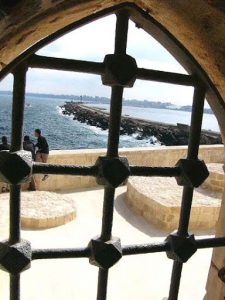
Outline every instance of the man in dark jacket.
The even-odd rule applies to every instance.
[[[7,138],[8,137],[4,136],[2,138],[2,144],[0,144],[0,151],[5,150],[9,150],[10,149],[10,145],[8,143]]]
[[[49,147],[46,138],[41,135],[41,130],[39,129],[35,129],[35,137],[37,138],[37,142],[35,146],[37,149],[35,159],[35,161],[40,162],[47,163],[47,161],[49,153]],[[48,178],[48,175],[45,175],[42,180],[44,181],[45,180]]]
[[[35,137],[37,138],[37,142],[35,146],[37,148],[36,157],[35,161],[46,163],[48,158],[49,152],[49,147],[46,138],[41,135],[41,130],[39,129],[35,129]]]
[[[29,136],[24,136],[23,148],[26,152],[27,151],[31,152],[32,156],[32,159],[35,160],[35,146],[33,142],[31,141]]]

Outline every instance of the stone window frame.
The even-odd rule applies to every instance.
[[[225,237],[198,239],[188,232],[188,228],[194,188],[199,186],[208,176],[208,171],[204,162],[198,159],[198,154],[205,95],[209,91],[219,97],[207,76],[187,51],[171,34],[144,11],[134,5],[122,4],[92,15],[70,25],[35,44],[2,70],[0,74],[2,80],[10,71],[14,77],[13,96],[11,150],[0,155],[1,179],[10,184],[10,232],[9,239],[0,243],[0,260],[1,268],[10,274],[10,300],[20,300],[20,273],[30,267],[31,261],[39,259],[74,258],[84,257],[89,258],[90,263],[99,268],[97,300],[102,300],[107,298],[107,286],[109,269],[124,255],[132,255],[159,252],[166,252],[168,258],[174,260],[169,295],[169,300],[177,300],[183,263],[187,262],[190,257],[199,249],[211,247],[225,247]],[[94,166],[74,166],[33,163],[29,155],[22,150],[23,119],[26,83],[26,73],[29,67],[90,73],[101,75],[103,84],[110,86],[112,90],[111,100],[108,144],[106,156],[98,158]],[[72,249],[33,249],[29,242],[21,239],[20,220],[20,185],[30,180],[32,174],[54,174],[95,176],[98,184],[104,186],[104,194],[102,228],[100,236],[91,240],[87,247]],[[175,84],[193,86],[194,92],[190,132],[187,155],[186,159],[180,159],[174,167],[153,167],[131,166],[126,158],[118,156],[118,149],[122,104],[123,88],[132,87],[136,79],[164,82]],[[130,176],[168,176],[175,177],[178,184],[183,186],[183,192],[178,230],[168,235],[164,242],[151,244],[121,245],[120,239],[111,235],[115,189]],[[39,49],[68,32],[97,19],[115,12],[117,18],[115,44],[115,50],[113,55],[106,55],[104,62],[100,63],[39,56],[33,54]],[[126,54],[128,23],[130,18],[159,41],[166,49],[170,51],[185,68],[189,75],[158,71],[138,68],[134,59]]]

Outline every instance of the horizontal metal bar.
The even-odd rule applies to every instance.
[[[208,248],[221,247],[225,247],[225,237],[220,237],[216,238],[210,238],[200,239],[196,240],[198,250],[199,249]]]
[[[55,70],[67,71],[78,72],[95,74],[99,75],[103,74],[104,70],[104,65],[103,63],[93,62],[78,60],[70,59],[58,58],[35,55],[32,55],[28,60],[27,62],[29,67],[34,68],[50,69]]]
[[[42,174],[69,175],[92,176],[97,176],[98,172],[98,167],[94,165],[95,166],[78,166],[62,165],[48,164],[38,163],[34,163],[33,168],[33,174]],[[154,176],[167,177],[171,176],[172,177],[179,176],[180,174],[180,168],[178,167],[154,167],[134,166],[130,166],[130,176]]]
[[[73,166],[67,165],[66,165],[46,164],[42,163],[34,163],[33,166],[33,174],[46,174],[65,175],[71,175],[90,176],[96,176],[97,174],[98,168],[95,166],[77,166],[71,165]]]
[[[66,249],[33,249],[32,252],[32,260],[41,259],[53,259],[72,258],[86,258],[90,256],[90,251],[88,247],[85,248],[71,249],[70,248]]]
[[[130,255],[141,254],[145,254],[159,252],[164,252],[169,250],[169,245],[166,241],[159,243],[146,244],[136,245],[130,245],[124,246],[122,247],[122,251],[123,255]]]
[[[61,165],[51,164],[37,163],[35,162],[33,166],[33,174],[46,174],[65,175],[69,175],[92,176],[97,176],[98,174],[98,167],[94,165],[93,166],[89,166]],[[180,168],[178,167],[154,167],[134,166],[130,166],[130,175],[133,176],[149,176],[172,177],[179,176],[180,174]]]
[[[43,56],[38,55],[34,54],[27,60],[28,66],[32,68],[52,69],[53,70],[67,71],[87,73],[93,74],[100,75],[104,74],[104,65],[103,63],[87,61],[71,59],[59,58]],[[197,82],[196,78],[190,75],[154,70],[142,68],[137,68],[137,79],[144,80],[154,81],[173,84],[189,86],[196,86]]]
[[[154,167],[136,166],[130,166],[130,176],[143,176],[148,177],[152,176],[169,177],[175,177],[180,176],[181,172],[181,171],[179,167]]]
[[[197,83],[197,81],[193,76],[182,74],[177,73],[160,71],[156,70],[142,68],[138,68],[137,77],[137,79],[153,81],[161,82],[165,83],[181,85],[190,86],[195,86]]]
[[[72,258],[88,258],[90,255],[90,250],[87,246],[86,248],[79,248],[75,249],[71,248],[60,249],[32,249],[32,260],[41,259],[49,259]],[[123,255],[129,255],[144,254],[160,252],[165,252],[170,250],[170,246],[168,242],[164,241],[162,242],[146,244],[128,245],[122,246],[122,251]],[[198,239],[196,240],[197,248],[200,249],[216,247],[225,247],[225,237],[220,237],[218,238],[210,238]]]

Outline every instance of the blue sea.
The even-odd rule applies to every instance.
[[[27,96],[26,101],[24,127],[24,135],[29,135],[35,142],[34,135],[34,128],[41,128],[43,135],[47,138],[51,150],[66,149],[88,149],[105,148],[107,144],[107,137],[108,131],[102,131],[101,129],[74,121],[72,117],[64,116],[61,111],[60,106],[64,104],[66,100],[57,98],[48,98],[33,96]],[[167,123],[176,124],[177,122],[186,124],[190,124],[190,112],[174,111],[165,109],[141,108],[127,106],[123,106],[123,114],[148,120],[160,121]],[[10,95],[0,95],[0,136],[5,135],[10,139],[11,123],[11,109],[12,103]],[[145,140],[137,140],[135,135],[133,136],[120,136],[120,147],[139,147],[154,146],[149,139]],[[204,114],[203,123],[203,128],[219,131],[218,125],[214,115]],[[93,105],[109,110],[109,105]]]

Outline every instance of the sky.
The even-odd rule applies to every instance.
[[[38,51],[37,54],[42,55],[75,59],[88,60],[102,62],[106,54],[113,53],[114,47],[115,16],[109,16],[87,25],[68,34]],[[28,72],[26,92],[83,95],[110,97],[110,88],[101,84],[100,76],[87,74],[39,69],[30,69]],[[148,34],[141,29],[136,28],[134,23],[130,20],[129,27],[128,42],[127,53],[135,58],[139,67],[142,67],[186,74],[185,70],[182,67],[161,45]],[[126,88],[124,94],[124,99],[131,99],[170,102],[177,105],[191,105],[192,102],[193,88],[147,81],[136,80],[135,84],[133,88]],[[0,90],[12,90],[12,76],[8,75],[0,84]]]

